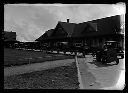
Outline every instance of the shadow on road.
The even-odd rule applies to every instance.
[[[98,67],[96,68],[102,67],[106,67],[116,65],[114,64],[104,64],[100,62],[92,61],[94,62],[89,62],[87,63],[94,64]]]

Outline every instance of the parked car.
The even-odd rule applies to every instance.
[[[104,47],[107,47],[112,46],[115,50],[116,48],[117,54],[117,56],[120,56],[120,58],[124,58],[124,52],[122,47],[120,47],[119,43],[116,41],[106,41]]]
[[[96,56],[96,60],[101,62],[104,63],[109,63],[115,61],[116,61],[116,64],[120,63],[119,62],[118,56],[121,56],[123,59],[124,55],[124,54],[122,50],[119,46],[119,43],[116,41],[106,41],[103,47],[103,49],[101,49],[101,50],[97,52]]]

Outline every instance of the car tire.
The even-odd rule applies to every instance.
[[[119,59],[116,60],[116,65],[120,64],[119,63]]]
[[[125,58],[124,57],[124,55],[121,55],[121,59]]]

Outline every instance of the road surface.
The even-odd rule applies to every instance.
[[[85,57],[87,58],[78,58],[78,65],[80,72],[82,85],[83,85],[81,89],[113,89],[112,87],[116,85],[120,77],[121,72],[125,73],[123,72],[125,72],[124,65],[124,60],[122,59],[120,59],[120,63],[118,65],[114,65],[114,61],[113,64],[106,65],[108,66],[102,64],[99,62],[95,62],[93,61],[93,57],[89,55],[87,56]],[[118,85],[116,88],[118,87],[119,89]],[[123,79],[124,81],[124,78]]]

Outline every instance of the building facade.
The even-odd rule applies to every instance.
[[[39,39],[36,40],[40,42],[43,41],[44,41],[48,43],[52,46],[56,45],[58,42],[62,42],[77,43],[82,43],[82,45],[87,45],[91,47],[98,47],[102,48],[106,40],[107,41],[112,40],[117,41],[119,42],[121,47],[123,48],[124,46],[124,34],[120,34],[121,29],[120,28],[121,25],[120,20],[120,15],[115,15],[117,16],[113,16],[100,19],[90,21],[77,24],[75,23],[70,23],[68,18],[67,22],[58,22],[58,23],[55,28],[55,29],[47,31],[45,31],[47,32],[40,37],[46,36],[45,37],[39,40]],[[49,34],[48,36],[48,32],[52,32]]]
[[[2,35],[3,42],[5,47],[12,47],[15,42],[19,42],[16,40],[16,32],[11,32],[5,31],[2,33],[3,37]]]

